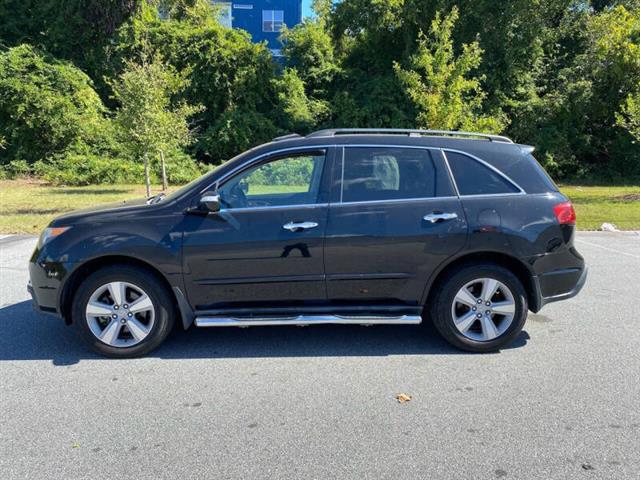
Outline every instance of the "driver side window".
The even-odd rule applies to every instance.
[[[311,152],[279,158],[253,167],[232,178],[219,188],[220,197],[222,206],[226,209],[312,204],[317,202],[319,188],[325,156],[325,152]]]

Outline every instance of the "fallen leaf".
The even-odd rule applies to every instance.
[[[409,395],[405,393],[399,393],[395,397],[399,403],[404,403],[409,401],[412,399],[411,395]]]

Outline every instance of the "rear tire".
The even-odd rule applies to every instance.
[[[496,351],[511,343],[520,333],[526,321],[528,309],[525,291],[521,282],[512,272],[505,268],[494,264],[468,264],[451,272],[436,286],[437,290],[428,309],[431,320],[442,337],[455,347],[466,351],[483,353]]]
[[[113,265],[94,272],[83,281],[75,295],[72,306],[72,319],[81,336],[95,352],[105,356],[117,358],[131,358],[149,353],[162,343],[174,325],[175,309],[171,299],[173,294],[150,272],[141,268],[124,265]]]

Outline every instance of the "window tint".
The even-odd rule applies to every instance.
[[[448,161],[460,194],[465,195],[499,194],[512,193],[516,193],[520,191],[510,182],[500,175],[478,161],[466,155],[445,151]]]
[[[325,153],[316,152],[308,154],[283,158],[259,165],[237,175],[220,187],[219,192],[223,208],[241,208],[265,206],[284,206],[316,203],[317,199]]]
[[[429,151],[424,149],[388,148],[368,148],[345,148],[341,199],[344,202],[399,199],[422,198],[435,196],[436,188],[436,181],[435,168]]]

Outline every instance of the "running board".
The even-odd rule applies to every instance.
[[[260,326],[296,325],[301,326],[320,324],[359,324],[363,325],[386,324],[419,324],[422,320],[421,316],[417,315],[399,315],[391,316],[369,315],[296,315],[295,316],[277,317],[239,317],[217,316],[203,316],[195,318],[195,323],[197,327],[220,327],[235,326],[239,327]]]

